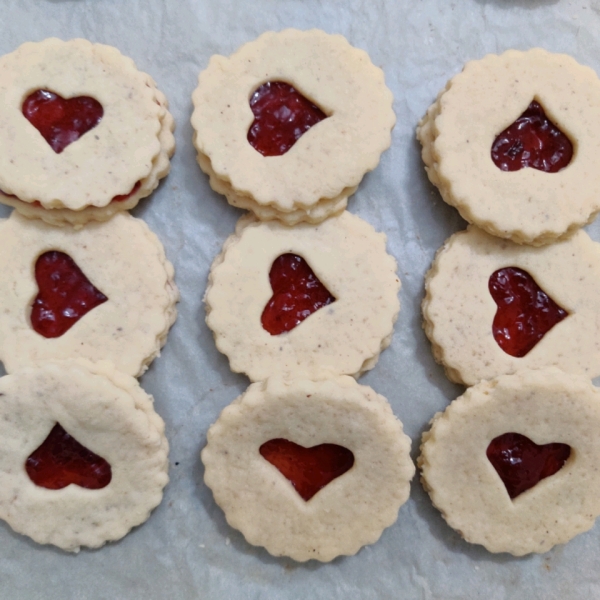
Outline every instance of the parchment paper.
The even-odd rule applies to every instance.
[[[147,522],[119,542],[74,556],[50,547],[39,546],[0,523],[0,598],[5,599],[258,599],[481,599],[490,600],[600,598],[600,530],[599,526],[544,555],[521,558],[493,554],[465,542],[446,525],[415,478],[410,499],[377,544],[329,564],[311,563],[300,565],[288,559],[277,559],[247,544],[241,535],[230,528],[202,480],[203,470],[199,457],[207,429],[223,409],[249,385],[247,378],[230,373],[226,358],[218,353],[204,321],[203,295],[210,264],[242,213],[228,206],[223,198],[211,191],[195,160],[190,124],[191,96],[199,74],[213,53],[228,54],[266,30],[315,27],[345,35],[352,44],[364,49],[383,70],[394,94],[397,119],[391,148],[383,156],[380,166],[365,178],[348,208],[388,235],[388,249],[399,261],[402,307],[391,347],[385,351],[375,369],[360,380],[387,397],[413,440],[413,458],[417,452],[421,434],[436,411],[443,410],[463,389],[448,382],[434,361],[420,324],[423,278],[438,247],[453,232],[465,226],[455,210],[446,205],[425,177],[414,127],[440,89],[469,60],[512,48],[525,49],[535,46],[569,54],[600,72],[600,1],[484,0],[137,0],[0,0],[0,54],[8,53],[22,43],[57,36],[66,39],[81,37],[116,46],[152,76],[168,97],[177,123],[177,151],[170,176],[135,212],[159,235],[174,266],[182,296],[179,318],[160,357],[142,379],[142,386],[155,397],[171,446],[171,480],[162,503]],[[600,224],[588,228],[593,238],[600,241]]]

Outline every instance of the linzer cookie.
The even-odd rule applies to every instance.
[[[366,386],[359,386],[350,376],[318,382],[303,380],[286,381],[277,377],[251,385],[246,392],[222,412],[216,423],[209,429],[202,459],[205,466],[205,480],[231,526],[240,530],[250,544],[262,546],[275,556],[288,556],[298,561],[315,559],[326,562],[338,556],[355,554],[364,545],[376,542],[384,529],[396,521],[399,508],[408,498],[414,467],[409,455],[410,442],[385,399]]]
[[[482,382],[468,390],[442,413],[435,415],[430,431],[424,434],[418,463],[422,471],[422,482],[449,525],[458,531],[468,542],[482,544],[491,552],[508,552],[515,555],[546,552],[556,544],[565,543],[578,534],[591,528],[600,512],[600,439],[597,433],[600,426],[600,393],[587,378],[565,373],[554,367],[537,371],[525,371]]]
[[[521,243],[543,245],[565,236],[592,220],[600,208],[600,176],[596,158],[600,153],[600,81],[592,69],[580,65],[569,56],[534,49],[526,52],[511,50],[499,56],[492,55],[467,63],[462,73],[452,78],[419,124],[417,135],[423,146],[422,155],[430,181],[438,187],[443,199],[458,209],[463,218],[494,235]]]
[[[169,158],[174,153],[173,119],[167,109],[168,103],[150,76],[137,70],[132,60],[121,55],[117,49],[79,39],[66,42],[53,38],[41,42],[24,44],[12,53],[0,58],[0,201],[13,206],[27,217],[40,218],[51,224],[80,227],[90,220],[106,220],[117,212],[133,208],[140,199],[150,194],[169,170]]]
[[[250,215],[239,220],[235,233],[225,242],[223,250],[213,263],[205,296],[208,326],[213,332],[218,349],[228,357],[232,371],[246,373],[251,380],[258,381],[274,375],[315,379],[340,375],[359,375],[374,366],[381,351],[389,345],[399,309],[398,293],[400,286],[394,258],[385,252],[386,237],[357,216],[344,212],[317,225],[301,224],[292,229],[276,221],[258,221]]]
[[[490,235],[471,225],[466,231],[453,235],[438,253],[426,278],[426,295],[422,305],[425,331],[432,344],[435,359],[444,365],[447,375],[452,381],[472,385],[481,380],[520,370],[556,366],[565,371],[584,374],[590,379],[600,374],[600,246],[581,230],[564,240],[539,248],[517,244]]]
[[[52,544],[68,551],[78,551],[82,545],[94,548],[125,536],[131,528],[144,522],[162,499],[162,491],[168,480],[167,442],[163,422],[153,409],[152,400],[139,386],[136,380],[119,372],[108,362],[95,364],[78,359],[69,361],[52,362],[19,371],[0,379],[0,515],[14,530],[42,544]]]
[[[159,352],[176,317],[175,305],[179,297],[174,281],[173,267],[166,259],[162,245],[144,222],[125,213],[117,214],[110,222],[91,223],[83,230],[53,227],[40,220],[29,220],[14,211],[8,219],[0,222],[0,359],[8,372],[46,360],[81,357],[93,360],[111,360],[122,372],[135,376],[141,375]]]
[[[385,85],[383,72],[373,65],[365,52],[353,47],[340,35],[329,35],[320,30],[301,31],[289,29],[278,33],[268,32],[242,47],[229,58],[217,55],[211,58],[208,68],[200,74],[198,86],[193,94],[194,111],[192,118],[199,165],[210,177],[210,183],[214,190],[225,195],[230,204],[253,211],[261,220],[279,219],[290,225],[305,221],[316,223],[343,210],[365,173],[375,168],[381,154],[391,143],[391,130],[395,122],[391,92]]]

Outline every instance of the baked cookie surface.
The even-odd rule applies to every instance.
[[[584,377],[567,374],[554,367],[537,371],[524,371],[482,382],[470,388],[444,411],[434,417],[430,430],[423,435],[419,465],[422,472],[422,481],[432,500],[450,526],[457,530],[468,542],[482,544],[491,552],[508,552],[518,556],[533,552],[545,552],[557,544],[567,542],[576,535],[591,528],[600,512],[600,475],[598,469],[600,442],[597,433],[600,422],[600,392]],[[492,440],[507,433],[519,433],[541,447],[547,444],[564,444],[570,447],[570,454],[559,470],[512,499],[496,469],[485,454]]]
[[[303,380],[287,381],[277,378],[251,385],[246,392],[222,412],[218,420],[209,430],[202,458],[205,468],[205,481],[232,527],[240,530],[250,544],[263,546],[274,556],[288,556],[298,561],[314,559],[326,562],[338,556],[355,554],[364,545],[376,542],[384,529],[396,521],[399,508],[408,498],[414,467],[409,455],[410,439],[403,433],[401,423],[395,418],[387,401],[368,387],[358,385],[352,378],[344,377],[318,382]],[[311,450],[322,444],[337,444],[354,454],[351,469],[331,481],[306,501],[276,466],[260,453],[264,443],[282,438]]]
[[[139,386],[136,380],[117,371],[108,362],[94,363],[78,360],[48,362],[43,365],[24,369],[0,379],[1,411],[0,426],[0,516],[16,531],[30,537],[40,544],[52,544],[68,551],[78,551],[82,545],[94,548],[125,536],[131,528],[144,522],[162,499],[162,491],[168,480],[168,444],[164,434],[164,423],[153,409],[152,400]],[[94,489],[74,483],[55,489],[34,482],[30,475],[32,457],[58,423],[75,441],[110,465],[109,482],[103,481]],[[60,450],[56,449],[54,462],[55,478],[74,477],[68,466],[60,467]]]
[[[389,345],[399,309],[398,293],[400,286],[395,259],[385,251],[386,238],[357,216],[344,212],[317,225],[301,224],[292,229],[276,221],[260,222],[250,216],[240,218],[236,231],[225,243],[222,251],[213,264],[205,297],[208,327],[213,331],[217,348],[228,357],[232,371],[246,373],[251,380],[258,381],[275,374],[315,379],[346,374],[359,375],[374,366],[381,351]],[[315,311],[292,329],[278,334],[271,334],[262,323],[267,306],[274,297],[273,284],[269,276],[278,257],[290,254],[301,257],[312,270],[317,279],[333,297],[333,301]]]
[[[200,74],[198,86],[193,94],[194,110],[191,121],[195,131],[194,141],[200,166],[210,175],[211,185],[217,192],[225,194],[230,204],[251,210],[261,219],[278,218],[289,224],[305,221],[316,222],[344,209],[347,196],[353,193],[365,173],[375,168],[381,154],[391,143],[391,130],[395,122],[391,91],[385,86],[383,72],[373,65],[365,51],[354,48],[340,35],[329,35],[320,30],[301,31],[290,29],[278,33],[268,32],[242,47],[230,57],[213,56],[207,69]],[[256,118],[248,101],[261,85],[270,82],[288,84],[322,111],[326,117],[308,130],[282,155],[264,156],[248,142],[248,133]]]
[[[24,366],[47,360],[81,357],[93,360],[111,360],[121,371],[134,376],[140,376],[159,352],[176,317],[175,305],[179,297],[174,281],[173,267],[166,258],[161,243],[144,222],[124,213],[116,215],[110,222],[89,224],[84,230],[52,227],[39,220],[28,220],[14,211],[9,218],[0,222],[0,282],[2,310],[0,314],[0,359],[9,373]],[[50,270],[50,278],[40,279],[39,264],[43,257],[65,256],[75,263],[55,288]],[[54,321],[89,303],[87,296],[98,297],[98,293],[106,298],[78,319],[67,322],[65,330],[53,330]],[[52,314],[47,314],[48,306],[54,307]],[[82,289],[88,290],[81,300]],[[40,323],[34,329],[36,317]]]
[[[467,230],[451,236],[436,256],[425,282],[426,295],[422,305],[425,332],[430,340],[436,361],[443,364],[447,375],[453,381],[471,386],[481,380],[520,370],[556,366],[565,371],[584,374],[590,379],[600,374],[600,246],[583,231],[576,232],[569,238],[550,245],[538,248],[518,244],[492,236],[471,225]],[[549,298],[563,309],[567,316],[546,331],[524,356],[511,355],[501,347],[494,334],[494,327],[501,311],[507,310],[507,305],[495,301],[490,290],[490,278],[500,270],[512,267],[526,272]],[[525,328],[547,311],[547,306],[539,302],[540,292],[534,292],[531,304],[526,309]],[[509,333],[512,324],[507,325]]]
[[[600,151],[600,81],[592,69],[580,65],[569,56],[550,53],[538,48],[523,52],[510,50],[499,56],[492,55],[467,63],[463,71],[450,80],[419,125],[416,134],[423,147],[422,155],[430,181],[438,187],[443,199],[458,209],[462,217],[494,235],[521,243],[543,245],[565,236],[592,220],[600,208],[600,179],[595,158]],[[492,147],[497,137],[527,110],[533,100],[540,104],[548,119],[572,144],[574,152],[569,164],[557,172],[547,172],[530,167],[510,172],[503,171],[492,161]],[[519,141],[515,141],[508,153],[519,153]]]

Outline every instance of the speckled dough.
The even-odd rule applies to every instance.
[[[443,412],[434,417],[430,431],[424,433],[419,462],[424,486],[450,526],[457,530],[468,542],[482,544],[491,552],[508,552],[518,556],[533,552],[546,552],[556,544],[567,542],[576,535],[591,528],[600,512],[600,392],[584,377],[566,374],[554,367],[538,371],[525,371],[483,382],[469,389]],[[523,434],[537,444],[562,443],[571,446],[571,455],[561,470],[511,500],[502,481],[486,455],[488,444],[499,435],[511,432]]]
[[[211,185],[231,203],[252,210],[261,218],[280,218],[290,224],[303,220],[315,222],[344,208],[334,199],[351,195],[366,172],[375,168],[383,151],[389,147],[395,118],[392,108],[392,94],[385,84],[383,72],[373,65],[365,51],[354,48],[340,35],[329,35],[319,30],[301,31],[289,29],[278,33],[268,32],[242,47],[229,58],[217,55],[211,58],[208,68],[200,74],[198,86],[193,94],[194,112],[191,119],[195,132],[194,141],[202,168],[211,175]],[[254,119],[248,100],[258,87],[267,81],[285,81],[321,108],[328,117],[310,129],[282,156],[264,157],[248,143],[247,133]]]
[[[338,375],[359,375],[374,366],[381,351],[389,345],[399,309],[398,293],[400,286],[395,260],[385,250],[386,235],[374,231],[370,225],[358,217],[346,211],[317,225],[300,224],[292,229],[276,221],[260,222],[250,216],[241,218],[235,232],[226,242],[222,252],[215,260],[210,273],[206,296],[207,324],[213,332],[218,350],[228,356],[232,371],[246,373],[251,380],[258,381],[275,374],[316,379]],[[269,273],[274,260],[284,253],[294,253],[304,258],[320,281],[337,300],[315,312],[292,330],[278,335],[271,335],[262,327],[261,315],[273,292],[269,280]]]
[[[492,55],[467,63],[463,71],[450,80],[419,125],[417,135],[423,146],[422,156],[431,182],[438,187],[444,200],[458,209],[462,217],[494,235],[521,243],[544,245],[564,236],[592,220],[600,208],[600,171],[597,167],[597,157],[600,153],[600,81],[592,69],[580,65],[570,56],[549,53],[539,48],[523,52],[510,50],[499,56]],[[548,117],[574,144],[574,154],[571,163],[558,173],[547,173],[531,168],[510,172],[502,172],[491,160],[491,147],[497,135],[515,121],[534,99],[541,104]]]
[[[80,360],[52,362],[33,368],[28,368],[0,379],[0,515],[15,531],[25,534],[41,544],[52,544],[69,551],[78,551],[81,546],[96,547],[125,536],[131,528],[144,522],[162,499],[162,491],[168,480],[168,444],[164,434],[164,422],[154,411],[151,397],[142,390],[135,379],[118,372],[108,362],[94,364]],[[113,476],[108,486],[98,490],[85,489],[72,484],[60,490],[51,490],[36,485],[30,480],[24,467],[27,457],[41,445],[57,422],[80,443],[109,462]]]
[[[0,200],[17,206],[37,201],[46,209],[81,211],[87,207],[105,208],[114,197],[129,193],[138,181],[141,189],[124,203],[115,202],[111,211],[96,210],[73,217],[76,224],[84,218],[97,218],[113,211],[130,208],[156,187],[159,178],[168,172],[168,158],[174,151],[173,120],[167,109],[166,100],[149,76],[137,70],[132,60],[121,55],[117,49],[79,39],[66,42],[53,38],[41,42],[24,44],[12,53],[0,58],[0,188],[3,194]],[[49,89],[65,98],[86,95],[94,97],[103,105],[104,115],[99,124],[59,154],[55,153],[37,130],[22,114],[21,105],[26,96],[35,89]],[[39,216],[28,210],[28,216]],[[65,221],[55,214],[52,218]]]
[[[223,411],[215,424],[209,429],[202,459],[205,466],[205,482],[212,490],[217,504],[224,510],[228,523],[241,531],[250,544],[263,546],[274,556],[288,556],[298,561],[314,560],[329,561],[339,555],[353,555],[364,545],[376,542],[384,529],[396,521],[399,508],[407,499],[415,469],[409,455],[410,442],[386,400],[368,387],[357,385],[352,378],[343,377],[320,382],[304,380],[287,381],[277,378],[251,385],[246,392]],[[264,442],[282,437],[308,448],[325,443],[339,444],[354,453],[355,462],[352,468],[316,493],[307,503],[282,473],[260,455],[259,448]]]
[[[45,360],[81,357],[93,360],[110,360],[123,372],[136,376],[144,372],[165,342],[168,331],[176,316],[175,305],[179,297],[174,281],[173,266],[167,261],[161,243],[144,222],[125,213],[118,214],[110,222],[89,224],[84,230],[52,227],[39,220],[28,220],[14,211],[8,219],[0,222],[0,358],[8,372]],[[40,255],[49,250],[58,250],[69,255],[95,287],[108,297],[108,301],[94,308],[58,338],[47,339],[35,332],[30,323],[30,310],[38,291],[34,275],[35,262]]]
[[[547,246],[537,248],[517,244],[490,235],[471,225],[467,230],[453,235],[438,253],[426,278],[426,295],[422,305],[425,331],[432,344],[435,359],[444,365],[447,376],[453,381],[471,386],[481,380],[523,369],[535,369],[554,365],[565,371],[585,374],[590,379],[600,374],[600,244],[592,241],[584,231],[578,231],[569,238]],[[489,291],[489,278],[497,270],[506,267],[518,267],[528,272],[542,289],[570,315],[550,329],[531,351],[521,358],[513,357],[502,350],[493,337],[492,326],[497,307]]]

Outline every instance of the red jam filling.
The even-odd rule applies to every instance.
[[[273,295],[267,304],[262,314],[261,319],[263,328],[272,335],[278,335],[293,329],[313,313],[336,300],[315,275],[310,267],[302,257],[290,253],[281,255],[274,261],[269,274],[270,283],[273,291]]]
[[[492,146],[491,155],[494,164],[503,171],[517,171],[523,168],[529,167],[553,174],[563,169],[570,163],[573,153],[573,147],[571,142],[565,134],[549,120],[540,104],[536,101],[532,101],[528,108],[516,121],[497,136]]]
[[[254,92],[250,99],[250,106],[255,118],[248,132],[247,138],[249,143],[264,156],[279,156],[286,153],[306,131],[327,117],[322,110],[303,96],[289,84],[278,81],[264,83]]]
[[[43,443],[26,459],[25,467],[29,478],[38,486],[54,490],[62,489],[69,485],[74,484],[87,489],[100,489],[106,487],[110,482],[112,477],[111,466],[106,460],[87,449],[63,429],[58,422]]]
[[[24,100],[22,107],[22,112],[25,117],[40,133],[55,152],[60,153],[69,145],[99,124],[103,116],[103,107],[96,99],[86,96],[82,96],[66,99],[48,90],[37,89]]]
[[[536,485],[539,481],[556,473],[562,468],[570,455],[571,449],[569,445],[560,443],[552,443],[539,446],[525,436],[518,433],[506,433],[497,437],[490,442],[486,452],[488,458],[503,482],[510,497],[512,499]]]
[[[53,338],[60,337],[74,325],[77,321],[94,308],[108,300],[87,278],[69,255],[58,251],[48,251],[39,257],[35,265],[35,276],[39,292],[32,305],[31,322],[33,329],[39,334],[47,338]]]
[[[354,456],[351,451],[341,446],[333,444],[323,444],[307,448],[284,439],[279,438],[270,440],[261,445],[259,450],[261,455],[278,469],[291,483],[300,496],[306,501],[310,500],[316,493],[335,479],[349,470],[354,465]]]
[[[498,308],[492,324],[493,335],[500,348],[513,357],[523,357],[537,344],[550,329],[567,317],[569,313],[559,306],[543,291],[526,271],[515,267],[508,267],[495,271],[489,278],[489,291]]]
[[[120,202],[124,201],[128,199],[138,191],[141,185],[141,181],[138,181],[131,190],[131,191],[126,194],[122,195],[118,195],[112,198],[111,202]]]

